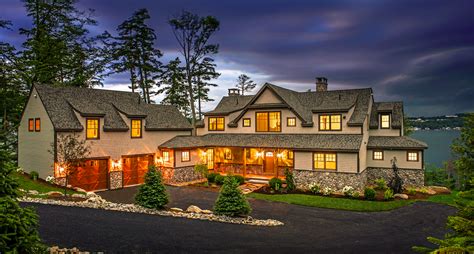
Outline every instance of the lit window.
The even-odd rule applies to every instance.
[[[243,121],[243,127],[250,127],[251,125],[251,119],[249,118],[244,118]]]
[[[227,160],[232,160],[232,153],[230,149],[226,148],[224,151],[224,159]]]
[[[389,129],[390,127],[390,114],[382,114],[380,118],[381,124],[381,128],[384,129]]]
[[[256,131],[259,132],[280,132],[281,130],[281,113],[279,112],[257,112],[256,115],[257,122]]]
[[[288,159],[293,160],[294,156],[293,151],[288,151]]]
[[[87,119],[86,122],[86,138],[89,139],[99,139],[99,119]]]
[[[290,127],[295,127],[296,125],[296,118],[294,117],[288,117],[287,120],[287,126]]]
[[[225,122],[224,117],[209,117],[208,121],[208,130],[211,131],[224,131],[225,127]]]
[[[407,160],[410,161],[416,161],[420,160],[418,158],[418,152],[408,152],[407,156]]]
[[[339,114],[337,115],[320,115],[319,118],[319,130],[325,131],[336,130],[341,130],[341,115]]]
[[[33,132],[35,127],[34,124],[34,119],[30,118],[28,121],[28,131]]]
[[[35,130],[36,132],[40,132],[41,128],[41,122],[40,118],[35,118]]]
[[[214,150],[212,149],[207,149],[206,156],[207,154],[207,166],[209,170],[215,169],[214,168]]]
[[[141,119],[132,119],[131,122],[131,137],[134,138],[141,138],[142,130],[142,123]]]
[[[383,157],[383,151],[373,151],[373,160],[381,160],[385,159]]]
[[[336,153],[314,153],[313,157],[314,163],[314,169],[332,170],[336,170],[337,165],[336,160]]]
[[[190,151],[182,151],[181,154],[181,161],[184,162],[190,161]]]
[[[170,160],[170,158],[169,151],[163,151],[162,153],[162,157],[164,162],[169,162]]]

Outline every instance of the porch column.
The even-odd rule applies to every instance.
[[[245,179],[246,175],[246,172],[247,168],[246,159],[247,155],[246,157],[247,150],[248,149],[244,148],[243,157],[243,162],[244,166],[243,171],[243,176]]]

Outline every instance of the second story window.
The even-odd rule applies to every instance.
[[[341,115],[339,114],[335,115],[320,115],[319,118],[319,130],[324,131],[337,131],[341,130]]]
[[[86,139],[99,139],[99,119],[86,119]]]
[[[132,119],[131,122],[131,137],[134,138],[141,138],[142,136],[142,120],[140,119]]]
[[[35,118],[35,130],[36,132],[40,132],[41,130],[41,119],[39,118]]]
[[[251,125],[251,119],[249,118],[244,118],[243,121],[243,127],[250,127]]]
[[[257,112],[256,115],[256,132],[280,132],[281,130],[281,112]]]
[[[380,117],[380,123],[381,129],[389,129],[390,127],[390,114],[381,114]]]
[[[28,121],[28,130],[29,132],[33,132],[35,128],[34,121],[33,117],[32,119],[31,117]]]
[[[225,129],[225,121],[224,117],[209,117],[208,120],[208,130],[211,131],[224,131]]]
[[[288,117],[287,120],[287,126],[290,127],[295,127],[296,125],[296,118],[294,117]]]

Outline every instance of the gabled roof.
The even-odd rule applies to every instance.
[[[230,119],[229,126],[235,126],[248,109],[259,107],[253,104],[264,91],[268,89],[274,93],[283,103],[277,105],[267,104],[258,105],[261,107],[284,107],[289,109],[297,115],[303,123],[303,126],[313,126],[313,113],[322,112],[341,112],[348,111],[354,107],[354,112],[349,120],[349,125],[362,125],[367,115],[372,93],[372,88],[344,90],[334,90],[322,92],[311,91],[305,92],[298,92],[268,83],[266,83],[259,91],[256,95],[250,96],[225,96],[218,105],[215,110],[206,113],[206,115],[228,115],[233,112],[242,111],[235,117]]]
[[[375,148],[396,149],[425,149],[428,147],[426,143],[406,136],[370,136],[367,147],[370,148]]]
[[[207,147],[247,147],[270,148],[290,148],[296,150],[312,150],[316,149],[320,150],[341,151],[352,151],[357,152],[361,145],[362,139],[362,135],[352,134],[208,134],[201,136],[177,136],[164,143],[159,146],[161,148],[171,148],[175,149],[180,148]]]
[[[192,129],[192,127],[186,119],[174,106],[144,104],[137,93],[107,90],[83,88],[71,87],[54,87],[46,85],[34,85],[35,88],[53,124],[56,131],[82,131],[84,128],[76,117],[75,111],[82,116],[87,117],[95,116],[104,118],[104,131],[128,131],[128,126],[123,119],[120,113],[129,118],[146,118],[145,130],[172,129]]]
[[[375,102],[372,107],[370,121],[370,125],[369,125],[371,129],[377,129],[379,124],[379,116],[378,118],[379,113],[391,113],[391,127],[395,129],[400,129],[402,125],[403,121],[403,102]]]

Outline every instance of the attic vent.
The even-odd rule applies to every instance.
[[[237,88],[232,88],[228,89],[228,95],[231,96],[236,96],[240,95],[240,90]]]

